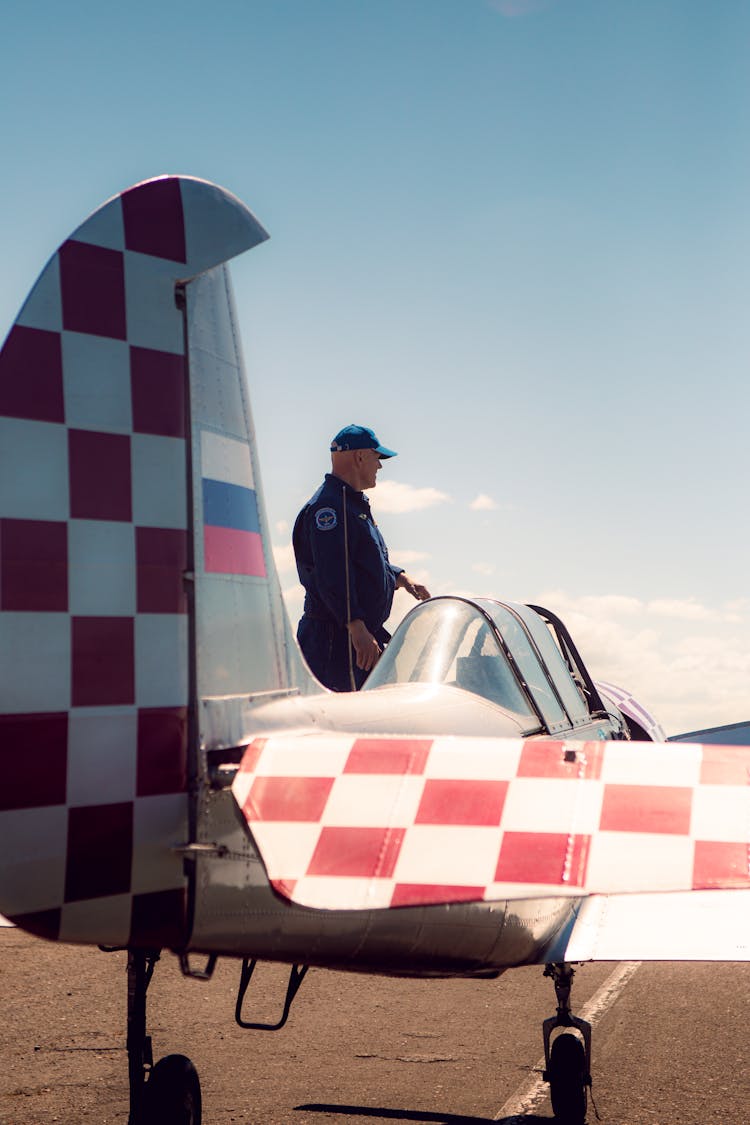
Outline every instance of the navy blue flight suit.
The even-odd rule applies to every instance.
[[[390,563],[385,542],[372,516],[368,499],[335,475],[326,474],[323,484],[299,513],[293,530],[293,544],[300,581],[305,589],[304,611],[297,630],[297,638],[308,665],[321,683],[335,691],[351,691],[348,622],[361,618],[381,647],[391,638],[383,626],[390,614],[397,577],[403,570]],[[352,647],[352,665],[356,689],[362,685],[368,673],[356,667],[356,657]],[[347,600],[347,545],[348,549],[348,605]]]

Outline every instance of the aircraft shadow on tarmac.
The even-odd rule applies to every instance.
[[[552,1118],[535,1115],[515,1115],[501,1119],[454,1114],[392,1108],[314,1103],[308,1103],[294,1108],[299,1111],[339,1114],[348,1117],[359,1117],[370,1118],[374,1120],[418,1122],[427,1125],[550,1125]]]

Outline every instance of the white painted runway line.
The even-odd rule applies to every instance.
[[[534,1110],[547,1096],[549,1087],[542,1077],[545,1066],[545,1060],[543,1055],[535,1065],[532,1075],[522,1083],[494,1117],[495,1121],[524,1117]],[[642,963],[638,960],[619,963],[579,1013],[574,1013],[594,1025],[615,1001]]]

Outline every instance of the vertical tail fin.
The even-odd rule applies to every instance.
[[[197,698],[313,686],[290,630],[272,554],[234,305],[227,269],[222,266],[197,278],[186,287],[186,318],[191,389],[196,622]]]
[[[29,930],[52,938],[113,944],[180,945],[186,934],[186,883],[180,858],[171,848],[189,838],[189,748],[195,748],[197,702],[203,695],[285,687],[308,675],[292,641],[270,550],[225,261],[268,237],[244,204],[214,184],[169,175],[137,185],[100,207],[56,252],[39,278],[0,352],[0,761],[0,910]]]

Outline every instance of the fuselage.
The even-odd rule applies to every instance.
[[[193,950],[393,975],[441,976],[498,973],[511,966],[544,961],[546,952],[574,920],[580,901],[569,897],[546,897],[511,901],[473,902],[373,910],[323,910],[302,908],[272,889],[259,853],[228,787],[234,769],[231,752],[207,751],[197,819],[197,842],[207,850],[195,853],[194,922],[190,945]],[[355,694],[271,697],[249,701],[212,699],[204,711],[204,732],[209,744],[232,730],[244,740],[255,738],[355,731],[367,737],[406,734],[413,738],[439,729],[443,735],[518,738],[526,733],[519,719],[471,693],[445,685],[403,684]],[[578,739],[600,738],[596,723],[575,733]]]
[[[249,838],[229,792],[213,794],[205,808],[201,826],[204,843],[217,843],[217,852],[196,858],[194,923],[190,946],[193,950],[357,971],[372,971],[392,975],[439,976],[485,974],[521,964],[544,961],[544,953],[573,921],[580,901],[572,898],[547,898],[512,901],[459,903],[383,910],[323,910],[303,908],[277,894],[270,885],[257,850]]]

